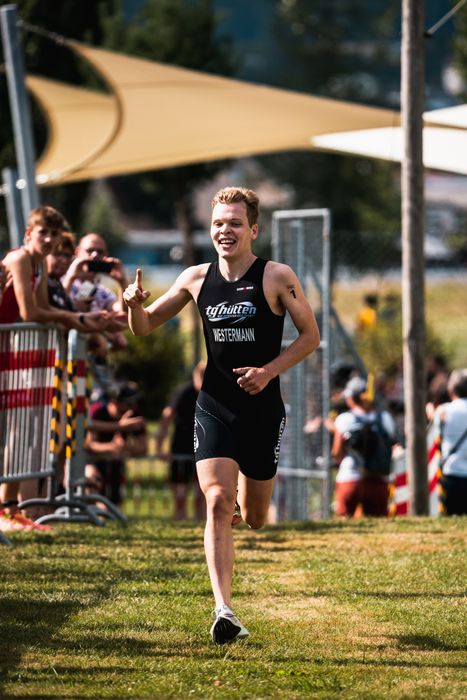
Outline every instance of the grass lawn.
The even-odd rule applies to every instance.
[[[12,536],[16,547],[2,547],[1,587],[0,696],[47,698],[311,698],[459,698],[467,697],[466,518],[420,519],[377,521],[329,522],[271,526],[256,534],[243,527],[235,533],[238,553],[235,584],[235,610],[252,633],[250,639],[224,647],[215,647],[208,636],[213,604],[204,562],[201,527],[186,524],[174,525],[161,520],[133,519],[126,529],[112,523],[101,529],[86,525],[58,526],[52,534],[18,533]]]

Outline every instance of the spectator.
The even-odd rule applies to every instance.
[[[123,291],[128,283],[121,259],[108,256],[106,244],[102,236],[96,233],[89,233],[81,238],[75,251],[76,255],[63,279],[64,288],[70,295],[74,303],[83,302],[89,304],[92,310],[98,309],[117,312],[113,318],[112,323],[107,330],[112,332],[109,338],[115,349],[125,348],[128,344],[122,332],[128,327],[126,312],[126,306],[123,301]],[[100,282],[100,272],[106,274],[118,284],[118,297],[109,289]]]
[[[66,327],[86,331],[100,329],[105,323],[107,316],[106,312],[81,313],[51,307],[48,301],[46,256],[54,252],[63,232],[69,227],[63,216],[51,206],[43,206],[30,211],[23,246],[8,252],[3,261],[9,279],[5,289],[0,307],[0,324],[14,323],[19,320],[46,323],[60,323]],[[18,513],[17,501],[37,495],[37,480],[0,484],[2,529],[45,529]]]
[[[73,311],[77,310],[70,297],[66,292],[61,281],[70,265],[74,255],[74,237],[72,233],[68,232],[63,232],[61,237],[56,246],[55,250],[46,257],[48,278],[47,279],[49,304],[54,307]],[[78,309],[81,311],[90,311],[90,306]]]
[[[147,436],[145,424],[137,405],[140,395],[138,387],[134,382],[127,382],[114,389],[114,395],[109,397],[107,402],[100,401],[92,405],[90,410],[91,424],[86,441],[86,446],[90,457],[86,466],[86,478],[114,503],[119,504],[122,500],[122,488],[125,478],[125,458],[130,457],[144,456],[147,452]]]
[[[76,308],[82,309],[105,309],[113,314],[105,333],[93,334],[89,339],[88,345],[90,369],[94,382],[92,397],[95,401],[101,399],[113,381],[113,371],[108,357],[112,349],[123,349],[128,345],[123,332],[127,327],[126,307],[122,300],[122,288],[127,282],[122,263],[119,259],[108,256],[104,239],[96,233],[90,233],[81,238],[75,250],[76,256],[63,277],[64,288],[69,293]],[[106,274],[118,283],[119,293],[118,297],[99,281],[99,273],[88,269],[94,265],[108,267]]]
[[[431,419],[437,407],[442,404],[450,401],[450,398],[447,387],[449,378],[449,373],[446,359],[443,355],[434,353],[428,356],[426,362],[427,398],[427,417]]]
[[[98,330],[102,328],[103,322],[109,315],[98,311],[85,314],[50,307],[48,302],[46,257],[54,251],[67,224],[61,214],[51,207],[44,206],[36,209],[31,212],[25,234],[24,245],[20,248],[9,251],[2,262],[11,278],[11,284],[7,285],[0,308],[0,323],[13,323],[19,320],[46,323],[51,322],[60,323],[67,328],[75,328],[81,331]]]
[[[92,387],[90,399],[93,404],[100,401],[105,401],[110,392],[112,387],[115,383],[114,368],[112,364],[109,360],[109,356],[111,349],[109,340],[106,334],[100,333],[95,333],[89,336],[88,345],[88,358],[90,373],[92,377]]]
[[[156,453],[163,455],[163,445],[172,422],[174,426],[170,447],[170,455],[188,455],[188,460],[177,457],[172,458],[170,462],[170,474],[169,478],[174,500],[174,519],[179,520],[187,520],[187,501],[190,485],[193,485],[194,493],[195,519],[199,521],[205,519],[205,501],[198,482],[195,465],[193,444],[194,422],[196,400],[202,384],[206,363],[202,361],[195,366],[192,375],[192,379],[178,388],[172,397],[170,402],[163,410],[156,441]]]
[[[452,401],[439,406],[436,410],[434,420],[436,433],[441,441],[442,465],[442,476],[440,482],[442,494],[441,499],[446,515],[462,515],[467,514],[467,368],[454,370],[450,375],[448,382],[448,392]]]
[[[340,464],[336,479],[335,508],[337,514],[343,516],[355,516],[359,505],[364,515],[375,516],[387,516],[389,493],[387,475],[369,469],[370,463],[369,459],[374,457],[383,461],[386,455],[368,455],[370,439],[363,444],[356,439],[362,429],[369,428],[376,430],[382,442],[387,443],[390,462],[390,449],[395,440],[395,426],[391,415],[386,411],[376,412],[374,408],[373,397],[369,395],[366,380],[360,377],[353,377],[346,385],[344,396],[349,410],[337,416],[335,421],[332,456]]]
[[[378,294],[366,294],[363,299],[363,305],[357,315],[356,328],[357,332],[363,332],[371,328],[375,327],[378,317]]]
[[[393,292],[388,292],[383,298],[379,311],[379,320],[385,323],[391,324],[396,322],[400,318],[401,310],[401,302],[400,295]]]
[[[0,307],[2,303],[3,295],[4,291],[7,285],[7,271],[3,263],[3,262],[0,261]]]

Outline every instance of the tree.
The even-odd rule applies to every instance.
[[[399,60],[395,58],[389,40],[394,34],[394,28],[400,7],[381,2],[369,3],[364,0],[320,0],[310,3],[305,0],[277,0],[274,26],[278,43],[284,57],[282,70],[277,73],[275,81],[287,88],[335,98],[387,106],[388,95],[399,85]],[[260,157],[260,162],[269,174],[293,193],[292,207],[327,207],[331,209],[333,221],[333,263],[342,262],[360,268],[369,267],[382,268],[391,263],[399,263],[400,209],[398,178],[398,166],[369,159],[310,152],[293,152]]]
[[[102,182],[98,181],[91,186],[90,191],[83,207],[83,218],[82,220],[84,232],[97,232],[104,237],[108,250],[111,255],[118,255],[118,249],[123,243],[125,231],[120,222],[118,211],[111,192],[107,186]]]

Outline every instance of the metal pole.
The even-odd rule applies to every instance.
[[[5,199],[10,238],[10,247],[15,248],[20,247],[23,240],[24,224],[19,193],[16,184],[18,175],[16,170],[11,168],[3,168],[2,173],[3,180],[5,187]]]
[[[5,187],[5,199],[10,238],[10,248],[16,248],[22,245],[25,226],[19,193],[17,186],[18,172],[12,168],[3,168],[2,173],[3,180]]]
[[[424,63],[424,0],[402,0],[401,113],[404,136],[404,151],[401,174],[402,214],[402,288],[405,425],[407,462],[410,484],[410,512],[415,515],[428,514],[428,488],[425,427],[426,423],[425,405],[426,397],[425,354],[424,240],[423,153]]]
[[[323,397],[322,408],[322,417],[328,417],[330,409],[330,253],[331,215],[329,210],[324,210],[323,215],[323,270],[321,299],[322,311],[321,345],[322,359],[322,393]],[[329,518],[331,514],[332,490],[331,460],[329,435],[327,430],[323,428],[322,432],[323,436],[322,448],[323,456],[323,463],[322,467],[326,473],[326,479],[324,487],[323,510],[323,518]]]
[[[32,132],[29,104],[25,87],[25,75],[23,57],[20,37],[17,26],[18,19],[15,5],[6,5],[0,9],[1,28],[13,128],[17,161],[20,180],[24,181],[24,187],[21,191],[22,208],[24,220],[27,221],[30,211],[39,205],[40,198],[35,180],[34,146]]]

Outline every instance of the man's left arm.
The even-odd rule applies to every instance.
[[[278,263],[268,263],[271,267],[268,275],[265,279],[265,295],[273,311],[279,313],[284,310],[289,313],[298,332],[298,337],[278,356],[261,368],[238,368],[233,371],[240,375],[238,383],[246,392],[253,395],[261,392],[273,378],[299,363],[319,346],[320,340],[319,331],[314,314],[296,275],[289,266]]]

